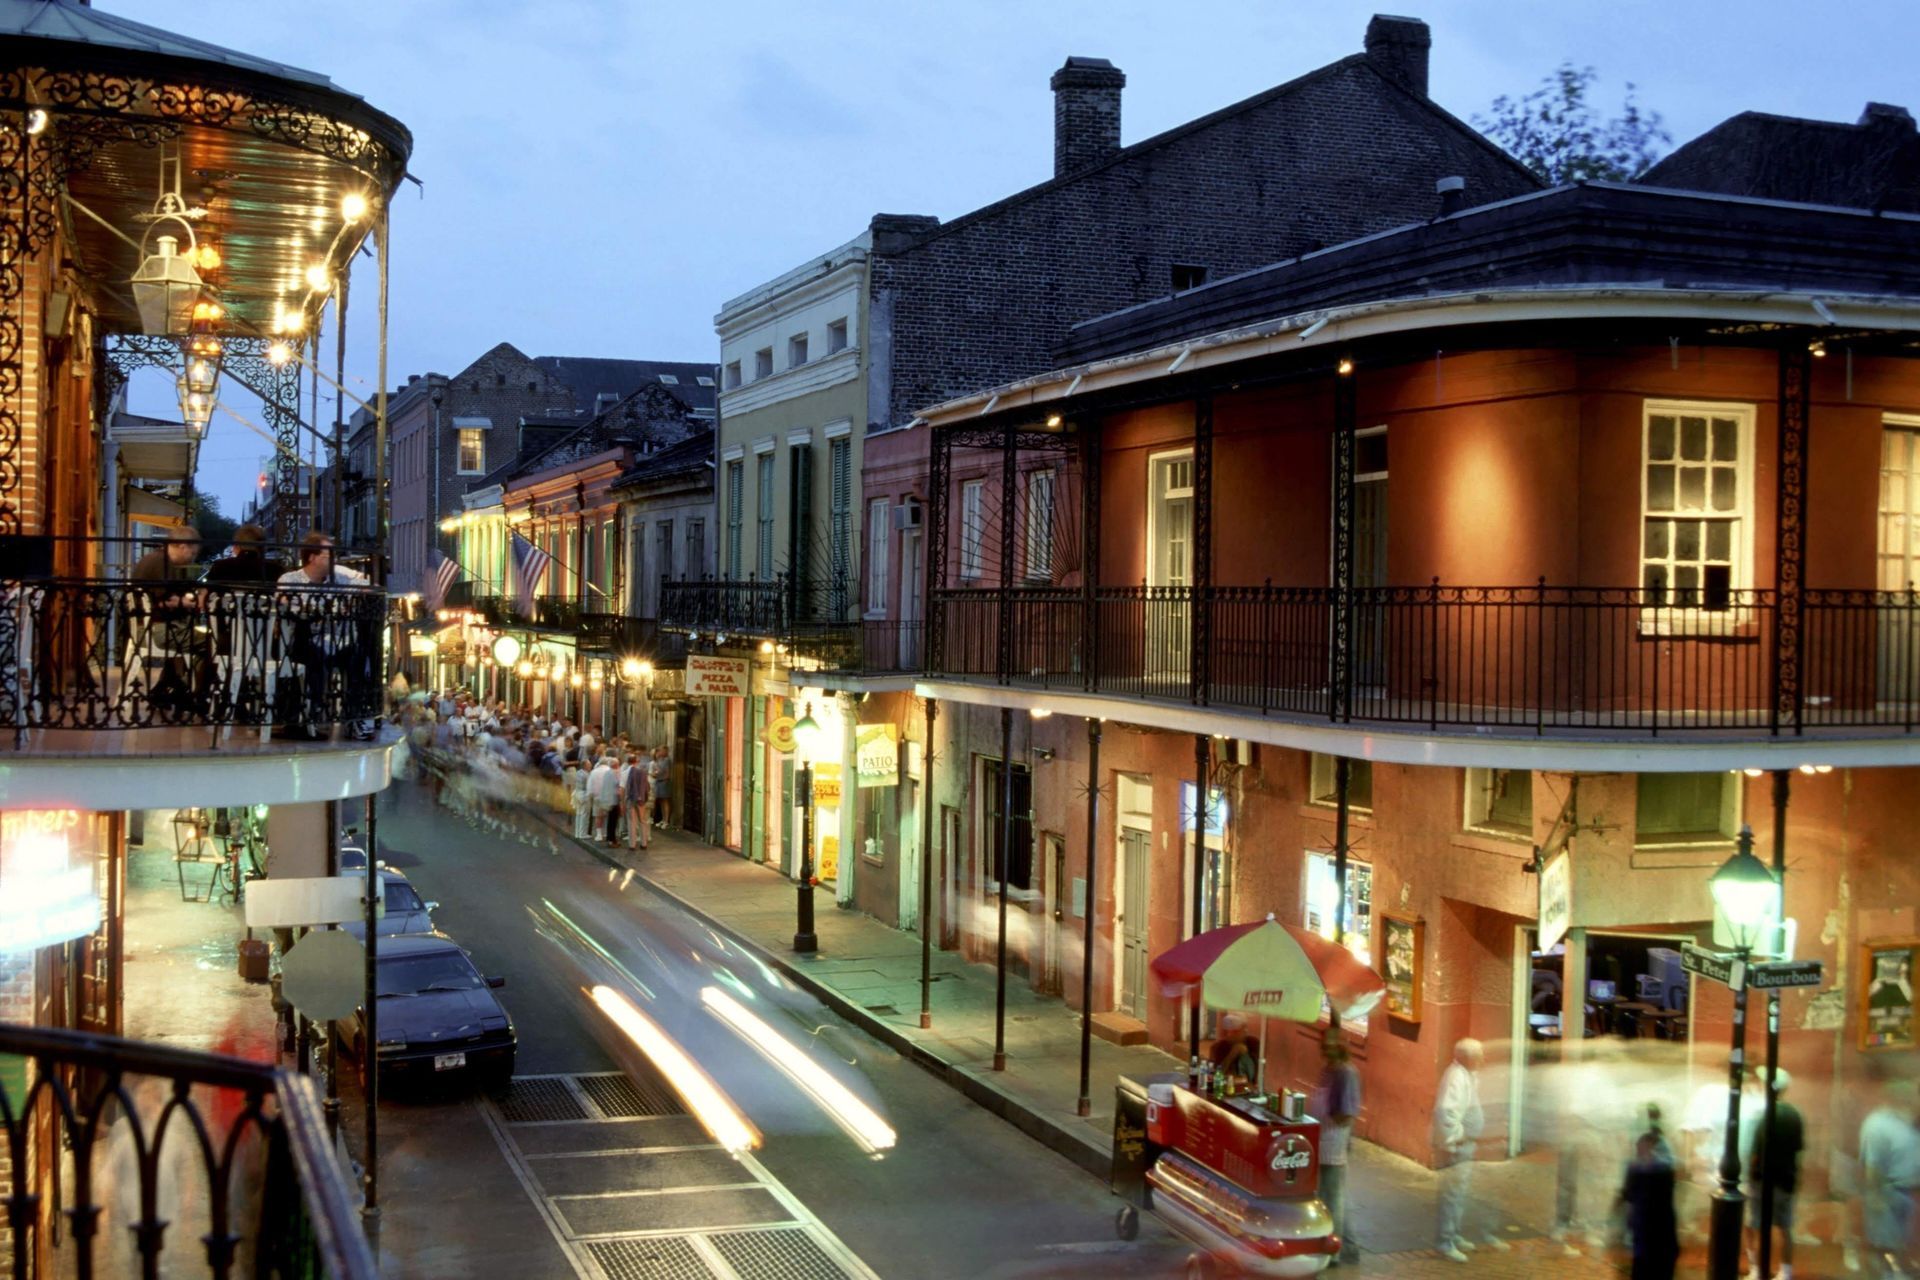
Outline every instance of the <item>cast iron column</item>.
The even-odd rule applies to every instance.
[[[1088,424],[1082,426],[1082,558],[1081,643],[1083,688],[1090,693],[1099,689],[1099,625],[1097,592],[1100,557],[1100,463],[1100,432]]]
[[[930,1000],[930,970],[931,940],[933,928],[931,900],[932,894],[931,864],[934,829],[938,813],[935,797],[935,756],[934,745],[938,702],[929,696],[926,700],[921,801],[922,815],[920,836],[922,845],[920,875],[921,987],[920,1027],[924,1029],[932,1027]]]
[[[1773,1083],[1778,1066],[1781,994],[1779,988],[1769,988],[1767,998],[1767,1017],[1762,1127],[1755,1151],[1762,1151],[1767,1140],[1772,1136],[1776,1110],[1776,1094]],[[1784,899],[1786,820],[1790,791],[1790,771],[1777,769],[1773,774],[1773,873],[1780,887],[1781,919],[1785,920]],[[1758,1269],[1761,1276],[1771,1275],[1772,1231],[1775,1224],[1770,1161],[1761,1158]]]
[[[1745,1198],[1741,1186],[1741,1169],[1738,1149],[1746,1035],[1747,995],[1750,948],[1743,945],[1735,951],[1732,1024],[1729,1063],[1729,1096],[1723,1149],[1718,1171],[1720,1183],[1711,1206],[1709,1251],[1709,1280],[1740,1280]],[[1738,846],[1741,852],[1751,854],[1752,832],[1743,827]]]
[[[1334,409],[1333,462],[1334,479],[1332,568],[1334,579],[1333,639],[1330,654],[1329,689],[1330,718],[1337,722],[1351,718],[1352,648],[1355,494],[1356,391],[1351,363],[1343,359],[1336,370],[1333,382]]]
[[[1811,355],[1804,341],[1790,338],[1779,354],[1775,585],[1777,598],[1775,627],[1773,732],[1801,733],[1803,705],[1803,595],[1804,591],[1806,443],[1810,399]]]
[[[1346,946],[1347,888],[1349,865],[1351,759],[1343,755],[1335,758],[1336,806],[1335,857],[1336,899],[1334,918],[1334,940],[1338,946]],[[1339,1011],[1329,1002],[1329,1026],[1338,1029],[1341,1021]]]
[[[1211,494],[1213,430],[1213,403],[1210,396],[1202,394],[1195,399],[1192,556],[1190,577],[1189,650],[1190,701],[1197,705],[1206,705],[1209,699],[1212,620],[1211,564]]]
[[[1083,905],[1084,928],[1081,993],[1082,1001],[1079,1089],[1077,1114],[1083,1117],[1090,1115],[1090,1066],[1091,1010],[1095,953],[1095,903],[1097,899],[1098,803],[1100,788],[1100,750],[1102,735],[1102,721],[1090,716],[1087,722],[1089,757],[1088,768],[1086,890]]]
[[[943,591],[947,540],[947,508],[951,454],[947,438],[929,425],[929,461],[926,563],[926,605],[927,627],[925,665],[929,675],[944,675],[945,657],[946,607],[939,594]]]
[[[800,802],[802,814],[802,847],[797,890],[797,920],[792,949],[803,954],[817,951],[817,937],[815,929],[813,883],[813,768],[811,757],[803,758],[796,780],[796,797]]]
[[[378,1197],[378,1105],[379,1099],[378,1034],[376,891],[378,868],[376,793],[369,793],[366,800],[367,828],[367,868],[363,1061],[366,1065],[365,1112],[365,1160],[363,1216],[376,1221],[380,1213]],[[372,584],[377,589],[384,585],[389,539],[389,502],[387,468],[389,440],[388,405],[388,344],[390,205],[381,201],[377,239],[377,383],[375,401],[375,552],[372,559]],[[384,687],[384,667],[380,677]]]
[[[1011,684],[1013,659],[1012,589],[1015,533],[1016,437],[1013,421],[1010,417],[1003,431],[1002,488],[1000,517],[998,646],[997,667],[1000,684]]]
[[[998,864],[996,871],[998,881],[995,1040],[992,1065],[994,1071],[1004,1071],[1006,1061],[1004,1033],[1006,998],[1006,954],[1008,883],[1013,827],[1012,801],[1013,797],[1012,726],[1012,709],[1003,707],[1001,711],[1002,729],[1001,786],[1001,813]]]
[[[1204,916],[1204,864],[1210,764],[1210,742],[1206,734],[1195,734],[1195,750],[1196,799],[1195,803],[1192,887],[1193,905],[1191,936],[1197,936],[1202,931]],[[1197,1061],[1200,1037],[1201,1001],[1197,991],[1190,997],[1189,1020],[1190,1060]]]

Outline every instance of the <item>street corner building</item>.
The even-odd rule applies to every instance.
[[[170,1096],[180,1179],[212,1177],[221,1158],[189,1150],[186,1125],[202,1124],[216,1154],[240,1139],[234,1215],[223,1225],[184,1221],[147,1237],[161,1271],[227,1259],[283,1268],[298,1250],[340,1275],[371,1274],[348,1174],[327,1157],[313,1082],[278,1070],[269,989],[243,981],[241,895],[264,870],[270,840],[272,877],[324,875],[334,807],[388,785],[388,750],[345,729],[381,714],[389,601],[377,587],[279,587],[258,554],[205,577],[198,557],[224,549],[180,540],[199,451],[221,392],[257,396],[278,452],[264,484],[284,501],[264,543],[282,557],[296,538],[302,433],[299,348],[330,311],[337,324],[350,267],[385,278],[387,203],[403,177],[413,140],[405,126],[325,77],[62,0],[6,0],[0,14],[0,366],[0,1083],[8,1141],[0,1147],[0,1254],[17,1275],[65,1274],[88,1252],[98,1273],[138,1268],[133,1228],[148,1223],[135,1186],[104,1190],[112,1152],[153,1137]],[[177,421],[127,413],[126,390],[135,379],[161,379],[180,409]],[[220,959],[216,966],[173,962],[175,953]],[[224,977],[234,1001],[206,988]]]
[[[1433,1093],[1460,1037],[1491,1044],[1485,1157],[1544,1148],[1574,1062],[1602,1065],[1608,1106],[1682,1112],[1700,1089],[1725,1091],[1730,994],[1681,963],[1715,936],[1711,881],[1751,827],[1757,855],[1784,863],[1785,917],[1768,948],[1821,964],[1821,984],[1781,995],[1780,1055],[1820,1146],[1858,1129],[1856,1084],[1915,1070],[1909,985],[1920,874],[1902,839],[1920,820],[1920,603],[1913,522],[1920,469],[1920,149],[1907,111],[1873,103],[1851,124],[1742,114],[1682,147],[1640,181],[1547,188],[1426,96],[1426,24],[1376,17],[1360,53],[1145,141],[1120,145],[1121,70],[1076,56],[1055,73],[1056,174],[952,221],[896,214],[722,309],[716,577],[665,588],[660,620],[725,677],[709,688],[708,837],[795,876],[807,864],[839,900],[1083,1007],[1101,1036],[1191,1054],[1192,1010],[1150,982],[1149,959],[1198,930],[1271,916],[1339,939],[1388,980],[1387,1002],[1345,1030],[1370,1089],[1361,1136],[1426,1161]],[[1312,1083],[1321,1028],[1271,1033],[1271,1084]],[[821,746],[796,755],[792,727],[808,719]]]

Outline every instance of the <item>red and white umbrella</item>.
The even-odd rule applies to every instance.
[[[1324,1000],[1344,1019],[1362,1017],[1385,997],[1384,980],[1345,948],[1304,929],[1280,923],[1271,914],[1263,921],[1225,926],[1196,935],[1154,958],[1150,967],[1162,995],[1176,998],[1197,992],[1205,1006],[1300,1022],[1317,1021]]]

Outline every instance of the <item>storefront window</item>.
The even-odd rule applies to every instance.
[[[1026,767],[1014,764],[1012,780],[1012,842],[1006,858],[1008,888],[1028,892],[1032,887],[1033,841],[1031,823],[1031,775]],[[986,873],[989,889],[997,889],[1001,877],[1002,855],[1001,847],[1003,782],[1002,761],[984,759],[981,763],[981,806]]]
[[[1305,927],[1323,937],[1333,940],[1336,930],[1336,913],[1340,900],[1339,885],[1333,855],[1309,851],[1306,864]],[[1370,864],[1349,858],[1347,868],[1345,934],[1345,944],[1364,965],[1372,966],[1372,870]],[[1365,1018],[1344,1020],[1343,1026],[1359,1034],[1366,1033]],[[1327,1013],[1323,1003],[1322,1017]]]
[[[1526,770],[1467,769],[1467,826],[1500,835],[1532,838],[1532,774]]]
[[[860,790],[859,826],[858,835],[863,855],[877,861],[885,861],[897,852],[899,823],[897,799],[898,787],[865,787]]]
[[[1337,804],[1336,757],[1315,753],[1311,761],[1311,801],[1320,804]],[[1349,792],[1349,809],[1370,811],[1373,807],[1371,761],[1355,759],[1350,761]]]

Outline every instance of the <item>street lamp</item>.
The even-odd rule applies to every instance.
[[[1730,1058],[1728,1115],[1719,1170],[1720,1184],[1713,1201],[1710,1224],[1709,1280],[1739,1280],[1744,1206],[1738,1145],[1743,1078],[1747,1001],[1747,972],[1749,957],[1764,928],[1778,917],[1781,885],[1771,870],[1752,853],[1752,828],[1742,826],[1735,854],[1711,877],[1710,888],[1727,941],[1736,952],[1732,975],[1733,1008]]]
[[[792,729],[797,753],[801,760],[797,783],[797,796],[802,809],[802,849],[799,875],[796,930],[792,948],[797,952],[810,953],[818,950],[815,929],[813,893],[813,756],[821,743],[823,732],[808,703],[801,718]]]

